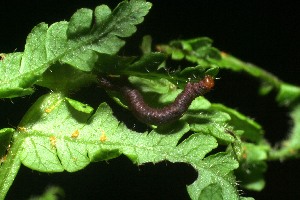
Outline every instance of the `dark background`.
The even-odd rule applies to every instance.
[[[212,37],[215,46],[244,60],[258,65],[278,76],[283,80],[295,84],[300,84],[299,74],[300,70],[299,32],[299,8],[297,1],[241,1],[179,0],[177,1],[152,1],[154,5],[143,24],[138,26],[138,31],[134,36],[127,40],[130,45],[121,50],[121,54],[128,55],[136,55],[139,51],[138,46],[143,35],[148,34],[152,35],[154,43],[165,43],[171,40],[204,36]],[[121,157],[108,162],[95,163],[76,173],[44,174],[22,167],[6,199],[26,199],[32,194],[40,194],[47,186],[54,185],[60,186],[65,190],[67,199],[189,199],[184,185],[192,183],[197,176],[192,167],[182,164],[173,164],[166,162],[155,164],[148,164],[138,167],[134,165],[125,157]],[[117,5],[117,1],[66,0],[18,1],[2,0],[0,4],[0,52],[23,51],[26,37],[33,27],[40,22],[52,23],[63,20],[69,20],[70,16],[78,9],[83,7],[94,8],[100,4],[106,4],[113,8]],[[280,139],[285,138],[289,128],[290,122],[286,108],[277,107],[273,94],[263,97],[256,95],[259,83],[250,77],[242,74],[236,74],[226,71],[221,71],[215,88],[208,98],[213,102],[221,102],[257,120],[265,129],[267,139],[275,146]],[[245,196],[252,196],[259,199],[300,199],[300,193],[298,184],[300,163],[299,161],[271,162],[265,177],[267,183],[265,189],[260,193],[245,191],[240,192]],[[0,119],[1,127],[15,127],[31,104],[42,94],[48,91],[38,88],[36,93],[28,97],[0,101],[1,109],[6,108],[6,112],[1,112]],[[82,91],[73,97],[85,101],[95,107],[103,100],[97,92],[101,91],[97,88],[90,88],[90,93]]]

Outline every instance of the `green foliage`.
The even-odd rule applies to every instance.
[[[70,22],[63,21],[52,24],[49,28],[46,23],[41,23],[34,28],[28,36],[26,42],[24,53],[14,53],[6,55],[4,60],[0,64],[0,98],[9,98],[27,95],[33,92],[31,86],[41,79],[42,74],[53,64],[62,63],[70,65],[76,69],[80,69],[82,73],[91,71],[94,67],[98,59],[98,53],[116,54],[125,42],[119,38],[128,37],[133,34],[136,30],[135,26],[143,21],[143,17],[147,14],[152,4],[146,2],[135,0],[128,2],[122,2],[113,12],[105,5],[98,6],[95,10],[94,15],[94,24],[92,24],[93,18],[93,11],[88,9],[82,9],[77,11],[71,18]],[[46,86],[57,89],[56,84]]]
[[[186,40],[178,40],[157,47],[162,52],[151,52],[151,37],[145,36],[141,47],[143,56],[128,57],[116,55],[125,42],[123,38],[131,36],[136,30],[136,25],[141,23],[151,7],[150,3],[143,0],[122,1],[112,12],[106,5],[100,5],[93,11],[89,9],[80,9],[72,16],[69,22],[65,21],[55,23],[49,26],[43,22],[33,28],[27,38],[24,52],[8,53],[0,60],[0,98],[19,97],[33,93],[33,86],[38,85],[48,88],[53,91],[42,96],[29,108],[16,129],[4,128],[0,130],[0,152],[1,156],[0,177],[0,199],[4,199],[22,164],[34,170],[50,173],[66,171],[73,172],[83,169],[92,162],[109,160],[124,154],[135,164],[155,163],[167,160],[171,162],[182,162],[193,166],[198,173],[197,181],[186,187],[191,199],[252,199],[239,196],[237,181],[241,181],[241,187],[258,191],[262,190],[265,184],[263,175],[267,168],[267,160],[273,160],[299,157],[300,144],[299,133],[300,110],[299,101],[300,91],[299,87],[285,83],[273,75],[256,66],[244,62],[213,47],[211,39],[205,37]],[[212,103],[203,97],[197,97],[179,122],[163,126],[153,127],[151,131],[141,134],[129,129],[114,117],[110,108],[106,103],[101,103],[96,110],[90,106],[69,97],[70,92],[74,92],[97,81],[97,73],[119,76],[128,76],[131,83],[138,88],[152,107],[163,106],[173,101],[182,90],[187,80],[196,81],[207,75],[216,76],[220,68],[248,74],[262,81],[261,94],[266,94],[273,89],[278,92],[277,99],[278,103],[289,107],[295,125],[289,138],[285,141],[280,149],[274,149],[264,140],[262,127],[253,120],[236,111],[221,104]],[[187,59],[192,65],[167,73],[166,63],[168,56],[175,60]],[[127,104],[117,92],[108,93],[125,108]],[[62,194],[61,190],[56,188],[45,193],[44,198],[51,199],[57,193]]]
[[[300,142],[299,133],[300,114],[299,110],[300,104],[300,87],[284,82],[272,74],[255,65],[244,62],[233,56],[220,51],[212,46],[212,40],[205,37],[188,40],[181,40],[171,41],[170,44],[158,45],[157,49],[170,55],[172,59],[179,60],[185,59],[190,62],[195,63],[205,68],[212,66],[237,72],[243,72],[258,79],[261,83],[261,87],[258,92],[262,95],[267,95],[272,89],[277,92],[276,100],[280,106],[286,106],[291,110],[290,115],[294,125],[288,138],[281,143],[281,148],[272,148],[263,138],[261,126],[255,122],[232,109],[228,108],[224,109],[224,105],[219,104],[215,105],[218,111],[224,111],[231,116],[231,122],[233,127],[244,132],[241,136],[242,141],[236,140],[233,144],[233,149],[240,158],[239,160],[240,166],[236,173],[238,179],[242,181],[242,187],[252,190],[261,191],[264,187],[265,183],[263,178],[263,174],[267,168],[266,160],[283,160],[289,158],[295,158],[299,157]],[[254,142],[252,143],[241,142],[244,140]],[[246,121],[247,123],[239,124]],[[206,49],[202,52],[200,51]]]
[[[47,189],[42,195],[38,196],[33,196],[28,199],[30,200],[55,200],[63,198],[65,195],[64,196],[64,192],[61,188],[57,187],[53,187],[54,186],[47,188]]]
[[[256,78],[261,81],[260,93],[265,95],[271,91],[272,89],[277,90],[278,94],[276,99],[280,105],[289,106],[299,103],[300,91],[300,87],[286,83],[281,80],[272,74],[253,64],[242,61],[235,57],[224,52],[220,51],[212,46],[212,40],[208,38],[204,37],[197,38],[188,40],[181,40],[171,41],[169,45],[158,45],[157,49],[170,55],[172,59],[179,60],[185,59],[193,63],[196,63],[202,67],[209,68],[213,66],[223,69],[231,70],[235,72],[244,72],[251,76]]]

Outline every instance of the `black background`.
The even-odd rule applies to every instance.
[[[295,84],[300,84],[299,73],[300,62],[299,39],[299,7],[296,1],[213,1],[180,0],[176,1],[152,1],[154,5],[143,24],[138,26],[138,32],[128,40],[128,45],[120,53],[126,55],[136,55],[139,51],[138,46],[143,35],[148,34],[152,35],[154,44],[165,43],[171,40],[205,36],[212,38],[215,46],[244,60],[258,65],[278,76],[283,80]],[[121,157],[108,162],[95,163],[76,173],[43,174],[22,167],[9,192],[7,199],[26,199],[32,194],[40,194],[48,185],[57,185],[65,189],[67,199],[189,199],[184,186],[193,182],[197,176],[192,167],[182,164],[173,164],[166,162],[153,165],[149,164],[137,167],[125,157]],[[2,0],[0,4],[0,52],[23,51],[27,35],[35,25],[41,22],[52,23],[63,20],[69,20],[70,16],[78,9],[83,7],[94,8],[100,4],[107,4],[112,8],[116,6],[118,1],[100,1],[78,0],[68,1],[48,0],[16,1]],[[274,145],[281,139],[286,137],[285,133],[289,130],[290,121],[285,108],[277,107],[273,94],[263,97],[256,95],[259,83],[250,77],[242,74],[236,74],[226,71],[221,71],[215,88],[208,98],[213,102],[221,102],[253,118],[264,126],[267,139]],[[300,199],[300,194],[298,182],[300,178],[299,169],[300,161],[270,162],[266,176],[267,187],[260,193],[245,191],[240,192],[245,196],[252,196],[258,199]],[[0,116],[1,127],[15,127],[28,108],[39,96],[47,91],[39,88],[35,94],[27,97],[9,100],[0,100],[1,109],[6,109]],[[95,107],[103,100],[98,92],[104,92],[97,88],[90,88],[88,94],[86,90],[80,92],[73,97],[85,101]],[[119,114],[120,119],[131,113]]]

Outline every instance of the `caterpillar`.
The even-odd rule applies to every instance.
[[[192,102],[196,97],[201,96],[210,91],[214,86],[214,79],[211,75],[206,75],[203,79],[198,82],[194,83],[188,82],[185,87],[183,91],[177,96],[174,102],[162,108],[152,108],[144,101],[143,97],[140,92],[129,83],[128,79],[122,78],[116,81],[111,77],[102,76],[98,76],[98,80],[101,87],[105,89],[114,90],[120,92],[126,101],[129,109],[138,120],[144,123],[151,125],[161,125],[170,123],[175,121],[181,118],[184,113],[185,113]]]

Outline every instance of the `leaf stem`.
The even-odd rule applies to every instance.
[[[20,153],[19,152],[21,148],[22,144],[24,140],[24,137],[17,137],[21,135],[15,135],[14,142],[8,152],[6,159],[2,164],[0,168],[0,199],[4,199],[17,174],[21,165],[21,162],[19,158]]]
[[[274,88],[279,89],[281,84],[284,83],[278,77],[267,71],[251,63],[245,62],[231,55],[222,52],[221,55],[221,61],[219,61],[210,59],[210,61],[214,62],[215,61],[215,65],[216,64],[220,65],[221,68],[226,68],[230,69],[234,71],[243,71],[254,77],[258,78],[262,81],[266,81],[267,82],[274,87]]]

